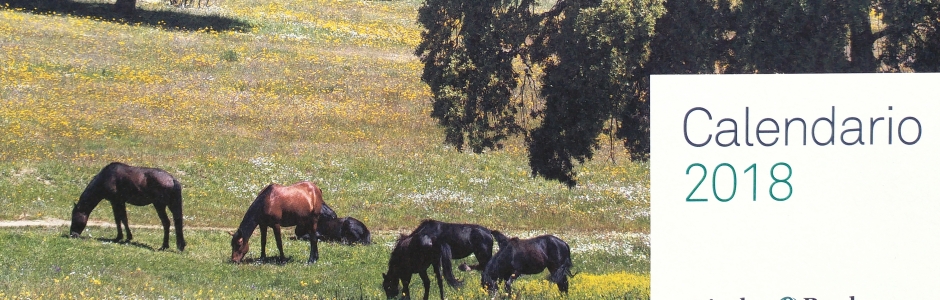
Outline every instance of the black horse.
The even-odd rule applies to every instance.
[[[571,272],[572,265],[569,245],[553,235],[544,235],[529,239],[511,238],[504,246],[501,242],[499,251],[487,265],[481,276],[481,285],[491,293],[498,291],[497,280],[504,280],[506,293],[511,293],[511,284],[515,279],[524,274],[538,274],[547,268],[550,273],[548,280],[557,284],[560,292],[566,294],[568,290],[568,277],[573,276]]]
[[[494,236],[498,241],[508,239],[497,231],[492,231],[482,226],[474,224],[463,224],[447,223],[429,219],[422,222],[410,235],[420,234],[429,236],[441,243],[448,245],[451,252],[450,255],[453,259],[459,259],[467,257],[472,253],[476,258],[479,264],[471,266],[467,266],[465,270],[475,269],[476,270],[483,270],[492,256]]]
[[[176,231],[176,244],[179,251],[183,251],[186,245],[183,235],[183,206],[181,190],[181,184],[171,175],[162,169],[135,167],[121,163],[113,162],[102,169],[89,183],[73,208],[70,236],[75,237],[80,236],[86,226],[91,211],[104,199],[110,202],[113,212],[117,229],[117,236],[114,240],[120,242],[123,238],[122,223],[127,234],[127,243],[133,239],[128,223],[126,203],[141,206],[153,204],[162,223],[164,230],[164,237],[161,251],[169,248],[169,231],[170,221],[166,212],[168,206],[172,214]]]
[[[401,235],[397,241],[389,260],[387,273],[383,273],[383,288],[388,299],[404,295],[401,299],[410,299],[410,291],[409,286],[413,274],[418,272],[424,287],[424,294],[423,299],[428,300],[430,291],[430,280],[427,274],[427,268],[432,265],[437,281],[441,299],[444,300],[444,293],[441,269],[443,264],[444,273],[449,285],[456,288],[460,284],[454,277],[451,271],[451,258],[447,256],[450,251],[446,251],[447,245],[435,241],[432,237],[425,235]],[[399,281],[403,289],[400,290]]]
[[[351,217],[337,218],[336,212],[324,203],[321,216],[318,222],[317,235],[319,240],[337,242],[348,245],[359,244],[364,245],[368,245],[372,244],[371,235],[366,225],[357,219]],[[305,228],[298,227],[295,230],[296,239],[305,240],[309,240],[309,234]]]
[[[364,245],[368,245],[372,244],[370,232],[363,222],[351,217],[345,217],[343,218],[321,221],[318,228],[318,236],[319,240],[337,242],[348,245],[359,244]]]

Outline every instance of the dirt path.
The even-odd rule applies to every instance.
[[[71,221],[52,218],[45,218],[40,220],[0,220],[0,228],[21,227],[50,227],[71,226]],[[184,226],[188,230],[199,230],[222,231],[232,231],[236,228],[204,227],[194,227]],[[107,222],[90,220],[86,226],[105,227],[115,227],[114,222]],[[162,225],[129,225],[133,228],[158,229],[162,229]]]
[[[605,233],[587,233],[570,232],[557,234],[566,239],[569,243],[573,242],[572,252],[594,251],[599,250],[622,255],[638,255],[632,251],[635,244],[645,244],[648,250],[649,244],[649,235],[640,233],[609,232]],[[67,227],[71,225],[71,221],[52,218],[46,218],[39,220],[0,220],[0,228],[29,227]],[[186,226],[185,230],[212,231],[221,231],[232,232],[236,228],[206,227],[192,227]],[[373,230],[372,235],[397,236],[402,230]],[[115,223],[109,222],[90,220],[88,226],[115,228]],[[535,236],[549,233],[540,231],[515,232],[521,236]],[[131,225],[131,228],[162,229],[161,225]],[[391,248],[393,243],[389,242],[385,245]]]

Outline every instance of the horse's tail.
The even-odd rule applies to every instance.
[[[497,243],[501,249],[507,247],[509,239],[509,238],[500,232],[492,229],[491,233],[497,242]]]
[[[452,252],[450,246],[446,243],[441,243],[441,258],[442,264],[443,274],[446,280],[451,287],[457,288],[462,287],[463,283],[455,278],[453,271],[452,264]]]
[[[364,226],[363,225],[364,235],[362,239],[362,245],[371,245],[372,243],[371,234],[369,230]]]
[[[573,277],[572,270],[571,272],[572,264],[571,260],[569,256],[555,272],[550,274],[549,280],[555,283],[559,283],[563,281],[567,277]]]
[[[560,250],[563,256],[561,264],[555,272],[551,274],[549,280],[557,284],[563,281],[568,277],[574,277],[571,270],[573,266],[570,253],[570,249],[566,243],[562,242],[561,245],[563,245]]]

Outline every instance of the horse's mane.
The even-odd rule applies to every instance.
[[[243,237],[247,239],[258,225],[257,215],[261,212],[264,201],[272,193],[274,186],[273,184],[268,184],[259,194],[249,207],[243,219],[238,228],[238,232]]]
[[[410,236],[429,227],[434,226],[434,224],[438,223],[440,222],[432,219],[423,219],[417,227],[412,231],[408,235]]]
[[[402,233],[400,233],[398,238],[397,239],[396,244],[400,243],[409,237],[410,236]]]

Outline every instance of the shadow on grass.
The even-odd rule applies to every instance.
[[[0,9],[21,9],[39,14],[48,13],[66,14],[74,16],[96,18],[106,21],[130,24],[138,24],[171,30],[194,31],[209,29],[220,31],[235,31],[246,32],[251,29],[250,24],[241,20],[214,15],[198,15],[179,11],[161,10],[146,10],[138,7],[135,14],[127,15],[115,11],[113,3],[82,2],[70,0],[0,0]]]
[[[116,239],[110,238],[95,238],[95,240],[104,243],[114,243],[124,245],[128,245],[152,251],[157,251],[157,249],[149,245],[132,241],[129,242],[125,240],[119,241],[114,240]]]
[[[272,257],[258,258],[252,258],[246,257],[242,260],[241,264],[259,264],[257,265],[266,264],[281,265],[285,265],[293,261],[293,257],[291,256],[286,257],[284,260],[280,260],[277,256],[270,256]]]

